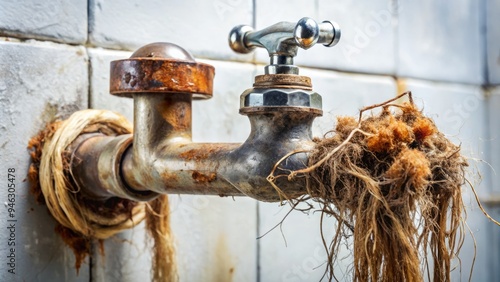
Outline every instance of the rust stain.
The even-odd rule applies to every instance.
[[[297,89],[301,89],[312,90],[312,86],[311,79],[306,76],[293,75],[287,74],[273,74],[271,75],[259,75],[255,77],[255,81],[254,86],[256,88],[276,88]]]
[[[396,95],[398,95],[404,93],[404,92],[408,91],[408,89],[406,79],[399,78],[398,77],[396,81],[397,87],[397,91]]]
[[[193,171],[192,176],[193,180],[194,178],[195,183],[201,183],[199,184],[205,183],[209,183],[216,180],[217,178],[217,174],[213,172],[208,175],[203,174],[197,171]]]
[[[162,93],[180,93],[197,94],[207,98],[212,96],[213,89],[214,67],[206,64],[173,59],[169,58],[133,58],[111,62],[110,94],[131,97],[131,93],[146,92],[151,93],[155,92]]]
[[[187,160],[193,160],[198,161],[204,159],[205,159],[208,157],[208,153],[205,151],[201,151],[197,149],[192,149],[190,150],[189,150],[180,154],[179,157],[180,157]]]
[[[196,149],[192,149],[179,154],[179,157],[188,160],[200,161],[208,158],[213,154],[222,150],[224,148],[223,147],[219,145],[215,145],[209,144],[207,145],[206,145]]]
[[[214,275],[215,281],[224,282],[229,282],[234,281],[235,269],[234,263],[228,247],[226,241],[224,234],[220,234],[215,244],[215,248],[214,267],[215,271]]]
[[[173,173],[165,172],[161,174],[161,176],[165,183],[166,182],[173,182],[178,181],[178,177],[177,174]]]
[[[191,106],[191,98],[184,94],[173,94],[157,105],[157,109],[161,114],[164,120],[168,122],[172,126],[174,131],[183,131],[187,130],[191,128],[191,115],[192,111]]]

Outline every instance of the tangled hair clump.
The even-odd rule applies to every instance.
[[[329,246],[325,243],[328,253],[327,275],[331,280],[336,278],[333,270],[342,241],[352,236],[353,269],[352,276],[354,281],[423,281],[425,271],[432,281],[450,281],[451,260],[457,256],[464,239],[464,206],[462,199],[461,186],[466,182],[465,169],[468,165],[465,157],[461,155],[459,146],[455,145],[440,132],[430,118],[424,116],[414,104],[410,93],[405,93],[384,103],[367,107],[360,111],[359,119],[352,117],[338,117],[336,128],[322,139],[315,139],[315,148],[311,151],[307,168],[286,174],[289,179],[304,175],[307,180],[307,195],[297,201],[312,200],[319,203],[323,214],[333,215],[338,221],[335,234]],[[282,196],[287,197],[274,182],[276,178],[284,175],[274,176],[278,163],[268,179]],[[379,114],[364,118],[362,113],[375,108],[382,108]],[[398,104],[391,103],[406,94],[409,98],[409,102]],[[428,257],[432,262],[433,272],[429,268]]]

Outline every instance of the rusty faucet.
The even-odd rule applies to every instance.
[[[191,104],[193,99],[206,99],[212,97],[214,70],[212,66],[198,62],[187,52],[177,45],[168,43],[153,43],[139,49],[128,59],[113,61],[111,65],[110,92],[114,95],[134,98],[134,133],[112,137],[94,133],[83,135],[75,141],[73,156],[83,161],[73,163],[71,169],[73,179],[87,196],[97,199],[119,197],[139,201],[149,200],[161,193],[218,195],[223,196],[248,196],[261,201],[280,201],[279,195],[266,179],[276,162],[289,152],[296,150],[307,150],[313,147],[311,128],[314,118],[322,115],[322,97],[312,90],[310,77],[300,76],[298,67],[292,63],[299,47],[307,49],[318,43],[333,47],[340,39],[340,30],[337,24],[327,21],[319,24],[309,18],[303,18],[297,23],[281,22],[259,31],[254,31],[249,26],[237,26],[230,33],[229,40],[231,48],[236,52],[247,53],[258,47],[266,48],[270,56],[270,64],[265,67],[265,74],[255,77],[254,86],[241,94],[240,113],[249,117],[252,132],[243,144],[227,143],[193,143],[191,137]],[[281,177],[278,183],[288,197],[295,198],[305,193],[305,181],[301,178],[290,181]],[[284,172],[304,168],[308,161],[307,153],[299,153],[289,157],[280,167]]]

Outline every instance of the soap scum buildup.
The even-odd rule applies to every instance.
[[[283,199],[289,200],[294,208],[300,202],[311,200],[319,203],[323,215],[331,215],[337,219],[335,234],[330,244],[323,239],[328,254],[326,274],[330,280],[335,279],[334,268],[341,244],[346,238],[353,237],[353,258],[352,273],[353,281],[423,281],[424,275],[434,281],[450,281],[451,260],[457,258],[464,239],[465,227],[465,211],[462,197],[461,186],[466,183],[465,170],[468,165],[465,157],[461,155],[459,146],[455,145],[440,132],[430,118],[424,116],[413,102],[411,93],[407,92],[389,101],[362,109],[358,118],[341,116],[337,118],[336,128],[322,139],[315,139],[315,147],[310,153],[308,168],[283,174],[275,175],[279,168],[279,164],[289,156],[303,151],[291,152],[276,164],[268,179]],[[278,177],[288,177],[289,181],[297,177],[307,177],[307,195],[292,201],[274,182]],[[364,118],[365,112],[380,107],[381,113]],[[408,96],[409,101],[401,105],[392,103],[403,96]]]

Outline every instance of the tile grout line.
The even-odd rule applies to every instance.
[[[492,87],[496,87],[500,86],[500,84],[484,84],[486,83],[479,84],[456,81],[438,80],[414,76],[410,76],[400,77],[396,74],[384,73],[374,73],[359,71],[354,71],[344,70],[333,68],[330,69],[318,67],[304,66],[299,66],[302,68],[314,70],[336,72],[341,74],[345,74],[364,75],[372,77],[390,77],[410,79],[414,79],[423,81],[428,82],[433,82],[446,84],[465,85],[471,86]],[[94,46],[86,44],[82,44],[74,45],[70,43],[66,43],[48,40],[40,40],[35,38],[31,38],[27,39],[25,38],[5,37],[8,38],[19,39],[20,41],[12,43],[31,44],[25,40],[33,40],[41,42],[50,42],[55,44],[67,46],[72,47],[83,47],[87,50],[92,49],[99,49],[105,51],[128,52],[132,52],[131,50],[119,49],[114,49],[97,46]],[[265,63],[258,62],[252,61],[246,61],[226,60],[219,58],[215,58],[195,57],[198,59],[210,60],[214,61],[223,62],[243,64],[248,64],[257,66],[261,65],[265,65]]]
[[[484,76],[483,83],[485,87],[490,85],[489,77],[488,54],[488,23],[487,25],[488,20],[487,5],[488,5],[486,0],[481,0],[478,5],[480,5],[479,12],[479,19],[481,19],[480,28],[479,32],[482,36],[483,40],[481,40],[483,54],[482,58],[483,64],[483,78]]]
[[[88,71],[87,75],[88,83],[88,92],[87,96],[88,98],[87,105],[87,109],[90,109],[92,105],[92,68],[92,64],[90,56],[89,47],[88,49],[90,38],[90,29],[91,1],[93,0],[87,0],[87,36],[86,41],[83,47],[85,48],[88,60]],[[94,272],[93,270],[94,266],[94,261],[93,256],[95,249],[94,242],[91,242],[90,248],[91,248],[89,259],[89,282],[94,282],[94,276],[93,278]]]
[[[399,19],[400,1],[402,0],[393,0],[392,4],[393,6],[393,11],[396,7],[398,12],[394,13],[394,14],[392,18],[393,22],[393,28],[392,28],[394,35],[394,39],[393,46],[395,55],[394,60],[394,77],[396,81],[399,79],[399,72],[398,74],[399,66],[399,58],[400,54],[399,45]]]
[[[256,224],[257,222],[256,231],[257,251],[256,259],[257,261],[256,268],[257,274],[256,278],[257,282],[260,282],[261,280],[261,267],[260,262],[261,252],[261,248],[259,236],[260,232],[260,204],[257,200],[256,209]]]
[[[256,203],[256,282],[260,282],[261,280],[261,268],[260,264],[261,250],[260,240],[258,239],[260,231],[260,205],[258,201]],[[252,25],[254,29],[256,29],[257,19],[257,9],[256,11],[257,4],[257,0],[253,0],[252,3]],[[251,63],[254,67],[254,77],[257,68],[256,55],[254,51],[253,53]]]

